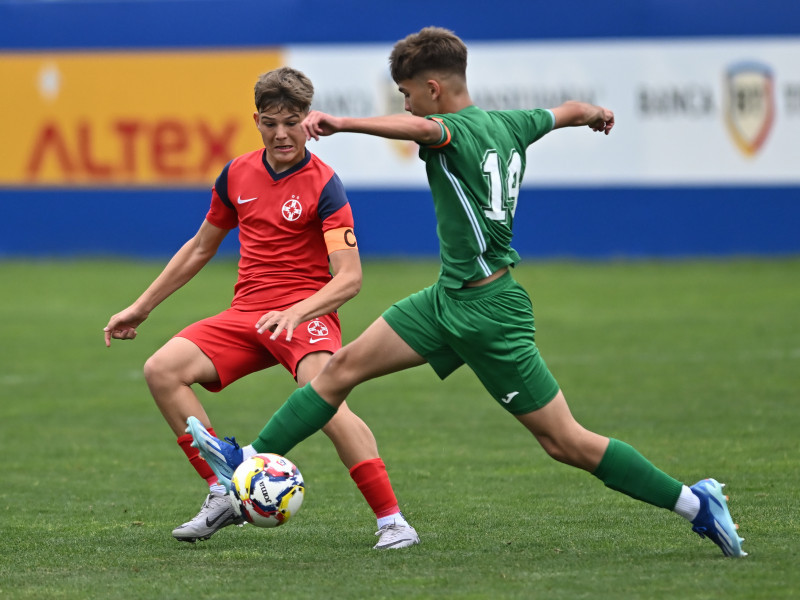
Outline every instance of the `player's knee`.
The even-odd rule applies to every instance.
[[[146,383],[151,384],[158,379],[161,370],[158,359],[156,355],[153,355],[148,358],[143,367],[143,372]]]
[[[597,462],[592,455],[591,448],[587,447],[583,437],[565,434],[557,437],[551,437],[545,436],[537,438],[540,443],[549,456],[555,460],[564,464],[591,471],[596,466]]]
[[[175,370],[170,367],[159,353],[154,353],[145,363],[143,369],[145,380],[150,387],[166,385],[170,380],[174,379],[175,375]]]
[[[562,432],[557,435],[536,435],[537,439],[543,448],[551,458],[557,461],[571,466],[582,467],[584,462],[583,453],[581,446],[578,439],[567,432]]]
[[[538,441],[547,454],[556,461],[564,463],[569,463],[569,452],[567,448],[552,437],[543,436],[538,438]]]
[[[358,361],[350,350],[345,346],[334,354],[327,363],[321,375],[324,378],[326,385],[341,390],[349,390],[358,383],[359,373],[359,366]]]

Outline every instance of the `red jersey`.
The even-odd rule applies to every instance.
[[[352,212],[343,186],[333,169],[307,150],[304,159],[286,171],[277,174],[267,163],[265,149],[238,156],[224,167],[213,187],[211,205],[206,218],[211,224],[224,229],[239,227],[240,255],[238,277],[231,306],[241,310],[282,310],[312,295],[331,279],[324,231],[353,226]]]

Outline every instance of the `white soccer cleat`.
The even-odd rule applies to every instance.
[[[407,547],[420,543],[419,537],[415,529],[412,526],[393,523],[383,526],[375,535],[380,537],[379,541],[374,547],[374,549],[395,549]]]
[[[197,515],[192,519],[173,530],[172,535],[179,541],[194,543],[199,540],[207,540],[220,529],[233,524],[241,525],[244,521],[240,516],[235,515],[233,507],[227,495],[210,493],[207,497]]]

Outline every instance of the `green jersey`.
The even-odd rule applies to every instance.
[[[515,264],[521,257],[511,248],[512,228],[520,186],[525,168],[527,147],[550,131],[554,125],[554,115],[547,109],[525,110],[485,111],[473,105],[456,113],[427,116],[441,124],[443,132],[441,143],[420,147],[419,157],[426,163],[427,176],[434,200],[441,261],[440,282],[447,288],[461,288],[465,282],[484,278],[503,267]]]

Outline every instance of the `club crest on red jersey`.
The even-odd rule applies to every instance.
[[[285,202],[282,207],[282,216],[288,221],[295,221],[302,215],[302,206],[299,200],[299,196],[292,195],[291,199]]]

